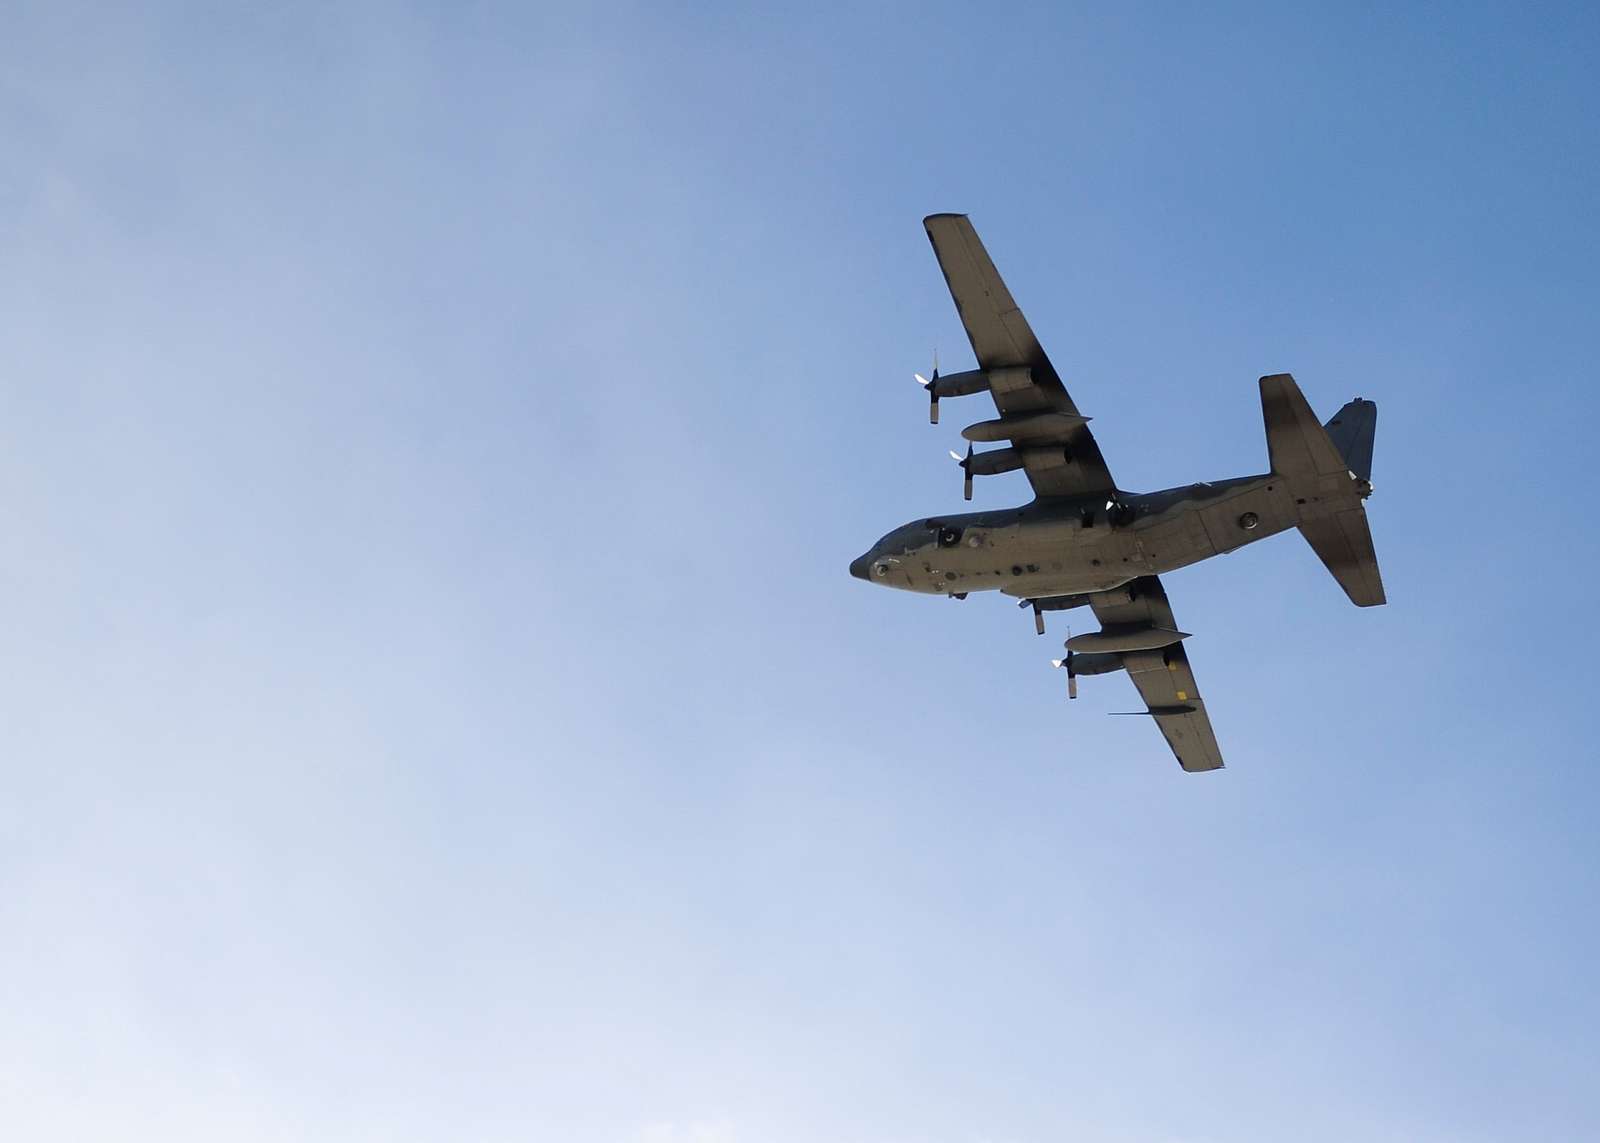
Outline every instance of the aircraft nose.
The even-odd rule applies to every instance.
[[[864,580],[870,580],[871,553],[869,552],[853,560],[849,566],[850,573],[853,577]]]

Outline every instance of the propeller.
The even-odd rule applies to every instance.
[[[958,462],[964,473],[963,490],[964,499],[970,501],[973,497],[973,477],[971,466],[974,451],[973,446],[970,442],[965,457],[951,450],[949,455]]]
[[[925,378],[919,373],[914,373],[915,380],[928,391],[930,399],[930,424],[939,424],[939,398],[936,386],[939,379],[939,374],[937,358],[937,351],[935,350],[933,356],[932,378]]]
[[[1052,660],[1052,664],[1056,669],[1065,668],[1067,673],[1068,685],[1068,700],[1076,699],[1077,695],[1076,673],[1073,666],[1074,652],[1067,646],[1066,654],[1064,658]],[[1070,644],[1071,635],[1069,627],[1067,643]]]

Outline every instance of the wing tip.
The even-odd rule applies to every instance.
[[[961,212],[937,212],[925,216],[923,220],[924,226],[927,227],[936,222],[949,219],[968,219],[968,214]]]

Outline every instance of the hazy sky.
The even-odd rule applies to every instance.
[[[579,1143],[968,1143],[1592,1139],[1600,1136],[1595,707],[1597,362],[1600,358],[1600,22],[1588,6],[978,6],[20,5],[0,24],[0,1129],[16,1140],[558,1140]],[[985,406],[951,401],[934,429],[910,372],[972,359],[919,221],[933,210],[968,211],[1127,488],[1144,490],[1264,468],[1257,376],[1290,370],[1324,416],[1356,394],[1380,404],[1371,519],[1391,605],[1358,612],[1294,534],[1166,578],[1230,768],[1186,776],[1145,721],[1126,678],[1087,678],[1073,708],[1029,617],[995,595],[955,602],[876,590],[847,576],[847,561],[905,519],[962,507],[949,447]],[[1026,500],[1017,475],[978,482],[978,507]]]

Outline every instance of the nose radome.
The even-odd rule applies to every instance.
[[[871,553],[867,553],[853,560],[849,566],[850,573],[853,577],[864,580],[870,580]]]

